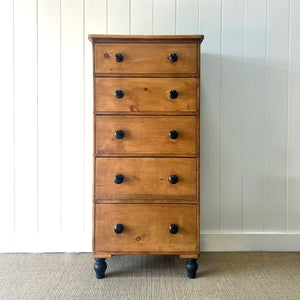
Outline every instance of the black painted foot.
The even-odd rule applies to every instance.
[[[107,268],[107,263],[105,262],[105,258],[95,258],[95,260],[94,269],[96,273],[96,277],[97,279],[101,279],[105,277],[105,272]]]
[[[187,273],[188,278],[196,278],[196,273],[198,268],[197,259],[193,259],[193,258],[191,259],[187,259],[186,263],[186,267]]]

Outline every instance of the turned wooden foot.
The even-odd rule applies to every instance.
[[[96,277],[97,279],[101,279],[105,277],[105,272],[107,268],[107,263],[104,261],[107,259],[103,258],[95,258],[95,260],[94,269],[96,273]]]
[[[186,267],[187,273],[188,278],[196,278],[196,273],[198,268],[197,259],[191,258],[192,259],[187,259],[186,263]]]

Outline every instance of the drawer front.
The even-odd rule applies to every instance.
[[[196,251],[196,242],[197,226],[196,205],[182,205],[130,204],[97,204],[95,207],[95,244],[94,246],[95,252],[106,251],[125,251]],[[174,234],[170,233],[169,226],[174,223],[177,226],[178,232]],[[117,234],[114,229],[117,224],[123,224],[123,229],[120,225],[116,227]],[[173,230],[177,228],[173,226]]]
[[[103,73],[108,74],[119,73],[117,74],[139,73],[143,74],[148,73],[173,73],[177,74],[188,73],[197,74],[198,56],[198,48],[196,43],[176,44],[149,44],[127,43],[95,43],[95,73]],[[176,62],[172,62],[168,57],[175,52],[178,58]],[[118,62],[115,57],[118,53],[123,55],[118,59],[123,61]]]
[[[173,111],[195,112],[197,108],[196,106],[197,92],[197,85],[196,78],[95,78],[95,112],[118,112]]]
[[[183,200],[196,201],[196,158],[127,158],[129,157],[108,158],[101,157],[96,159],[95,178],[95,200],[106,199],[124,199],[128,200],[143,199],[155,200],[160,199],[169,200]]]
[[[97,116],[95,124],[96,128],[95,137],[95,151],[96,155],[115,154],[121,155],[126,154],[142,155],[153,154],[170,154],[174,155],[179,154],[192,155],[196,154],[196,116],[180,116],[174,117],[166,116],[162,117],[148,116]]]

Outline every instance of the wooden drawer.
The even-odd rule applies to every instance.
[[[186,205],[182,204],[178,205],[148,204],[97,204],[95,207],[95,221],[94,252],[102,252],[109,251],[110,253],[117,252],[145,251],[146,252],[160,251],[164,252],[187,251],[196,251],[197,221],[196,205]],[[169,227],[172,223],[178,226],[178,232],[175,234],[170,233]],[[118,234],[113,230],[117,224],[123,224],[123,232]]]
[[[184,155],[189,156],[196,154],[196,116],[117,116],[96,116],[95,120],[95,151],[96,155],[109,155],[113,154],[120,155],[161,155],[172,154],[173,156]],[[172,132],[174,138],[175,130],[179,136],[175,139],[170,138],[170,132]],[[124,133],[124,138],[115,138],[121,136],[116,133]]]
[[[197,43],[179,43],[161,44],[121,43],[95,43],[95,73],[114,74],[112,73],[125,74],[133,73],[131,74],[160,73],[166,73],[183,74],[185,73],[194,74],[198,72],[198,50]],[[169,57],[172,53],[176,53],[179,59],[175,62],[171,62]],[[115,56],[117,53],[121,53],[123,57],[123,62],[116,62]]]
[[[196,170],[196,158],[132,158],[128,157],[108,158],[101,157],[96,159],[95,174],[95,199],[124,199],[128,200],[141,199],[167,199],[196,201]],[[120,176],[116,178],[116,184],[114,180],[116,175],[123,175],[123,182]],[[178,183],[176,183],[176,177],[168,178],[172,175],[177,175]]]
[[[189,112],[195,112],[197,108],[196,106],[197,92],[197,83],[196,78],[95,78],[95,112],[152,112],[161,111],[172,112],[176,111]]]

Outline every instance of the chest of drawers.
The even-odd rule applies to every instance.
[[[199,190],[199,108],[200,88],[200,45],[204,36],[124,36],[88,35],[93,45],[94,102],[94,174],[93,197],[93,255],[95,259],[95,269],[97,278],[103,278],[107,267],[105,260],[113,255],[147,254],[156,255],[178,255],[186,260],[187,277],[194,278],[198,267],[196,259],[199,255],[199,217],[200,207]]]

